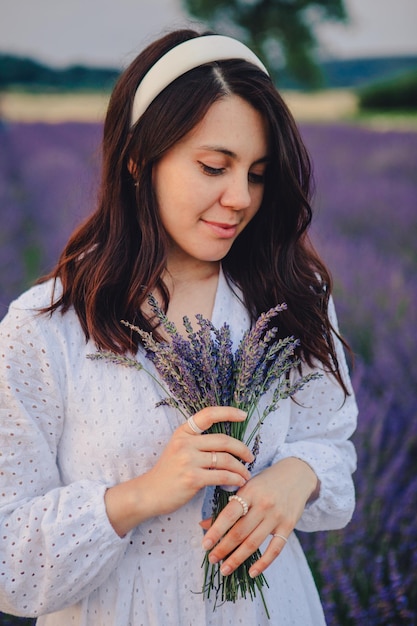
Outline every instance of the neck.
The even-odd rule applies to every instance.
[[[203,262],[196,260],[187,264],[181,262],[177,262],[173,259],[168,262],[167,269],[163,278],[164,281],[170,290],[170,286],[178,286],[185,283],[202,283],[213,278],[218,276],[220,269],[220,262]]]
[[[206,263],[200,264],[195,267],[186,266],[182,265],[178,268],[169,265],[166,273],[163,278],[165,284],[169,292],[170,300],[167,312],[168,319],[173,322],[180,333],[185,333],[183,321],[185,315],[195,323],[195,315],[200,314],[207,319],[211,319],[217,290],[220,267],[220,262],[210,264]]]

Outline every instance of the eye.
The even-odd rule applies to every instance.
[[[252,173],[254,172],[249,172],[248,177],[249,182],[253,184],[263,184],[265,181],[265,176],[262,172],[262,174]]]
[[[216,176],[220,175],[224,172],[225,168],[217,168],[211,167],[200,161],[199,160],[199,164],[201,168],[206,175],[212,176]]]

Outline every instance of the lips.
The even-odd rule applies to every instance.
[[[211,229],[213,233],[222,238],[232,238],[236,235],[238,228],[238,224],[229,224],[203,220],[206,225]]]

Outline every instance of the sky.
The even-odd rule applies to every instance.
[[[181,0],[48,0],[0,0],[0,51],[25,56],[30,56],[52,65],[61,66],[77,63],[114,67],[125,67],[146,44],[167,30],[191,23],[181,6]],[[344,0],[351,20],[347,26],[326,23],[319,26],[321,47],[328,58],[352,58],[364,56],[401,55],[417,55],[417,0]]]

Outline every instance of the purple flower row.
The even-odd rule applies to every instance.
[[[416,316],[417,306],[417,257],[415,241],[417,233],[417,133],[376,131],[347,125],[305,125],[300,129],[313,158],[317,189],[314,201],[313,241],[332,270],[340,326],[357,356],[353,379],[360,408],[360,421],[355,437],[359,457],[356,478],[358,505],[352,522],[343,532],[300,534],[321,591],[328,623],[339,625],[417,623],[417,525],[414,520],[417,509],[417,350]],[[0,318],[6,312],[8,303],[39,273],[49,271],[73,227],[93,208],[98,158],[96,150],[101,131],[100,126],[85,124],[2,124],[0,131]]]
[[[304,137],[314,157],[317,192],[315,200],[316,220],[313,231],[315,243],[333,271],[340,326],[354,349],[357,363],[353,375],[360,411],[359,425],[354,437],[358,452],[358,469],[356,474],[357,506],[352,522],[342,531],[330,533],[300,534],[300,539],[310,558],[323,600],[328,623],[349,626],[360,624],[384,625],[417,623],[417,526],[415,522],[417,503],[417,366],[416,360],[417,258],[414,240],[417,232],[417,133],[377,132],[345,126],[303,128]]]

